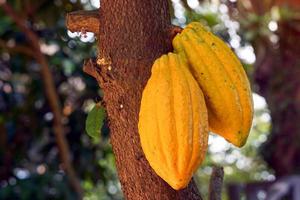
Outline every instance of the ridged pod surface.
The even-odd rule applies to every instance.
[[[236,146],[240,147],[244,145],[247,139],[251,127],[253,115],[253,105],[250,85],[244,70],[240,62],[227,45],[220,39],[207,30],[198,22],[192,22],[179,34],[173,39],[173,46],[176,52],[184,54],[189,62],[189,67],[200,86],[204,94],[208,111],[209,126],[211,131],[222,136]]]
[[[177,54],[169,53],[168,55],[164,55],[155,61],[152,67],[152,73],[143,92],[142,97],[140,110],[138,127],[140,136],[141,145],[146,158],[155,172],[173,188],[177,190],[186,187],[190,180],[194,172],[203,160],[207,149],[208,137],[208,126],[207,111],[203,94],[195,79],[189,71],[184,57],[180,58]]]

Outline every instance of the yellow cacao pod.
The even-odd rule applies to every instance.
[[[156,60],[152,67],[152,73],[143,92],[142,97],[140,110],[138,127],[140,136],[141,145],[146,158],[155,172],[173,188],[178,190],[187,186],[194,172],[203,160],[207,149],[208,137],[208,126],[207,111],[204,98],[201,90],[196,81],[188,69],[184,59],[173,53],[169,53],[168,55],[164,55]]]
[[[244,145],[247,139],[251,127],[253,115],[253,106],[251,90],[248,79],[240,62],[228,46],[220,39],[207,30],[198,22],[192,22],[179,34],[173,39],[173,46],[176,52],[184,54],[189,62],[189,67],[201,88],[204,94],[206,103],[208,110],[208,115],[209,127],[211,131],[222,136],[236,146],[240,147]]]

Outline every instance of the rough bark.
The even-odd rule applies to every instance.
[[[188,188],[180,191],[175,191],[156,175],[149,165],[143,154],[140,144],[137,127],[139,110],[142,91],[150,75],[151,66],[154,60],[164,53],[171,51],[171,41],[169,38],[170,20],[168,2],[164,0],[102,0],[100,11],[99,50],[100,50],[97,62],[100,65],[98,70],[99,78],[99,83],[104,92],[104,98],[108,115],[111,133],[111,141],[116,160],[117,169],[125,199],[157,200],[162,199],[166,200],[170,199],[174,200],[179,199],[201,199],[194,181],[189,184]]]
[[[73,32],[79,31],[84,32],[92,32],[98,35],[99,27],[99,15],[98,10],[93,10],[91,11],[77,11],[69,13],[66,16],[66,25],[68,29],[69,30]]]

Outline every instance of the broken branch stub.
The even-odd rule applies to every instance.
[[[83,66],[83,71],[87,74],[93,77],[93,78],[97,79],[97,72],[96,67],[97,69],[97,65],[96,61],[90,58],[90,59],[85,60]]]
[[[75,11],[67,14],[66,19],[66,25],[67,29],[73,32],[92,32],[96,35],[98,35],[99,31],[99,26],[100,26],[98,10],[94,10],[90,11],[80,10],[82,11]]]

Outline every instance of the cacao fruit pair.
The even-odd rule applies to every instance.
[[[239,60],[225,43],[206,29],[200,23],[194,22],[187,26],[184,30],[173,39],[173,45],[175,52],[162,56],[155,61],[152,67],[152,73],[143,92],[138,125],[142,149],[150,165],[159,176],[163,179],[173,188],[177,190],[186,187],[195,171],[204,159],[207,148],[208,138],[208,130],[220,135],[237,147],[243,146],[247,139],[253,118],[253,105],[251,91],[248,79]]]

